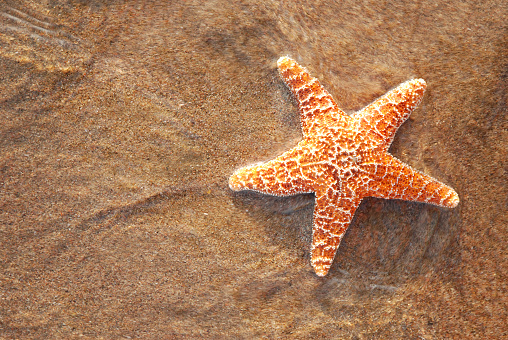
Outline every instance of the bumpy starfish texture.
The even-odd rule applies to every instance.
[[[313,219],[313,237],[311,253],[311,262],[317,275],[323,276],[328,273],[340,243],[353,217],[355,211],[364,197],[374,197],[422,202],[453,208],[459,203],[459,197],[453,189],[424,174],[413,169],[387,152],[397,130],[422,99],[426,86],[424,79],[413,79],[402,84],[363,109],[350,116],[340,110],[332,97],[320,84],[318,80],[310,76],[307,70],[288,57],[281,57],[277,63],[281,76],[297,99],[300,111],[303,139],[297,146],[269,162],[240,169],[229,178],[229,185],[232,190],[252,190],[272,195],[283,196],[315,192],[316,201]]]

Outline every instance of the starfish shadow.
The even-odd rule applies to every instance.
[[[402,282],[407,278],[425,274],[443,266],[454,262],[453,247],[457,240],[458,224],[456,220],[457,212],[426,204],[397,200],[388,200],[372,198],[366,198],[357,211],[337,253],[339,266],[349,272],[361,272],[370,276],[380,278],[379,285],[384,280]]]
[[[458,210],[452,211],[427,204],[396,200],[388,200],[373,198],[366,198],[357,210],[337,252],[335,261],[328,277],[335,280],[342,279],[353,282],[356,290],[364,291],[373,289],[391,291],[410,278],[428,273],[454,264],[457,260],[453,250],[457,240],[458,224],[457,220]],[[292,251],[297,251],[304,261],[308,261],[310,256],[309,242],[312,238],[312,219],[315,195],[311,194],[304,194],[286,197],[269,196],[251,191],[234,193],[234,203],[238,208],[248,211],[253,220],[257,221],[274,243]]]
[[[257,223],[262,227],[264,231],[274,243],[283,247],[292,252],[297,251],[299,255],[308,260],[310,254],[309,244],[312,239],[312,217],[315,197],[314,194],[303,194],[286,197],[268,196],[261,193],[251,191],[233,192],[234,197],[233,201],[236,207],[248,212]]]

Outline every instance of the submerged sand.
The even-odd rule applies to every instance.
[[[501,1],[401,2],[356,1],[328,2],[209,1],[161,2],[137,1],[66,1],[36,2],[7,0],[0,4],[0,338],[329,338],[368,339],[501,338],[507,334],[507,189],[506,8]],[[348,113],[358,110],[401,82],[419,76],[429,84],[422,103],[400,129],[390,150],[397,158],[455,188],[462,201],[453,211],[425,204],[370,198],[360,205],[327,277],[316,277],[309,262],[313,195],[278,198],[252,193],[231,193],[226,182],[235,168],[270,159],[295,145],[301,137],[296,103],[278,75],[275,63],[279,56],[288,54],[310,70]]]

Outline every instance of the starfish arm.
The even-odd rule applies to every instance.
[[[356,122],[359,132],[357,137],[361,147],[380,148],[386,151],[392,142],[397,129],[404,123],[411,113],[421,101],[427,85],[423,79],[413,79],[400,85],[355,114],[353,118]]]
[[[343,184],[340,192],[336,191],[332,188],[328,188],[324,193],[320,194],[316,193],[316,204],[314,212],[313,233],[313,238],[311,252],[311,262],[315,271],[318,276],[324,276],[328,273],[340,243],[352,219],[357,208],[361,202],[361,197],[357,196],[353,190],[349,190],[347,183]]]
[[[303,173],[299,162],[302,156],[303,152],[301,148],[296,147],[273,160],[259,165],[249,166],[238,170],[229,178],[229,185],[231,189],[235,191],[244,190],[252,190],[268,194],[279,196],[284,196],[312,192],[312,184],[308,178]]]
[[[321,125],[325,125],[330,122],[323,122],[319,125],[319,120],[327,116],[336,120],[349,120],[349,117],[341,110],[340,110],[330,94],[322,87],[317,79],[310,76],[307,70],[291,59],[287,57],[281,57],[277,63],[281,76],[294,95],[298,103],[299,108],[303,134],[305,138],[309,136],[312,129]]]
[[[366,159],[364,163],[360,168],[362,173],[366,175],[364,182],[368,183],[365,188],[362,194],[365,197],[369,196],[390,199],[397,199],[427,203],[450,208],[456,207],[459,202],[458,194],[451,188],[433,178],[413,169],[408,165],[399,160],[387,153],[381,157],[377,157],[371,161]]]

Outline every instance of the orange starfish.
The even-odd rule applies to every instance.
[[[426,85],[424,79],[413,79],[402,84],[363,109],[349,116],[339,109],[332,97],[320,84],[318,80],[310,76],[307,70],[288,57],[282,57],[277,61],[280,74],[297,99],[300,111],[303,139],[297,146],[269,162],[240,169],[229,178],[229,187],[235,191],[247,189],[273,195],[282,196],[315,192],[316,201],[313,219],[313,237],[311,253],[311,262],[318,277],[326,275],[332,263],[341,240],[344,235],[357,208],[364,197],[374,197],[422,202],[453,208],[459,203],[459,197],[453,189],[424,174],[413,169],[387,152],[397,130],[421,101]]]

